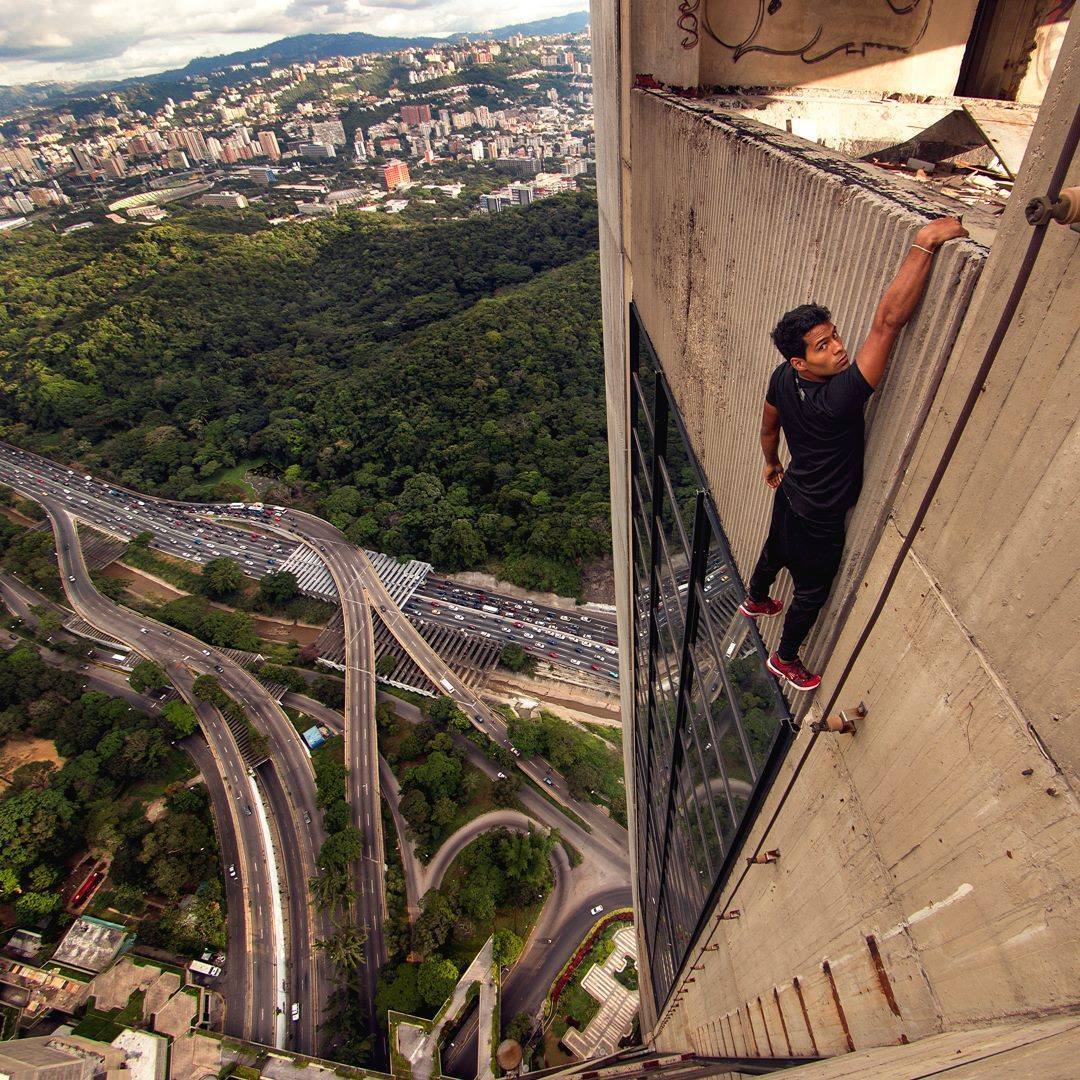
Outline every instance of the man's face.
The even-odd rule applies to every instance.
[[[818,324],[803,336],[806,347],[805,358],[795,357],[790,360],[800,375],[811,381],[824,381],[846,369],[850,363],[847,352],[834,324],[830,322]]]

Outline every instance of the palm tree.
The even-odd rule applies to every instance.
[[[356,969],[365,962],[364,948],[367,938],[367,930],[348,924],[338,926],[329,938],[316,940],[316,946],[323,950],[334,965],[347,973]]]
[[[309,879],[309,887],[315,907],[321,911],[332,911],[339,906],[348,907],[353,903],[354,891],[347,871],[335,869]]]

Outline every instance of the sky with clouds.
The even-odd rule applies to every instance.
[[[250,48],[293,34],[357,31],[386,35],[439,35],[535,20],[587,9],[587,0],[0,0],[0,84],[125,78],[182,66],[195,56],[209,56]]]

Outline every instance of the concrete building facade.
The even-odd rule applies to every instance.
[[[918,1043],[998,1024],[1010,1025],[1013,1049],[1049,1018],[1080,1011],[1080,923],[1072,900],[1080,873],[1080,749],[1075,651],[1080,556],[1066,538],[1078,534],[1076,336],[1077,232],[1055,223],[1032,227],[1024,216],[1028,200],[1079,183],[1080,41],[1075,21],[1061,43],[1011,196],[1000,219],[973,209],[965,219],[973,236],[938,253],[926,296],[900,340],[868,411],[864,493],[849,519],[844,564],[803,656],[824,678],[817,694],[782,697],[760,664],[780,627],[763,625],[764,640],[734,612],[765,535],[772,496],[762,483],[758,428],[767,376],[780,360],[767,334],[783,311],[812,299],[828,305],[854,351],[921,223],[965,208],[944,190],[918,184],[717,104],[710,86],[822,86],[824,95],[854,92],[868,109],[888,109],[888,94],[954,94],[964,78],[993,65],[970,51],[977,5],[882,5],[880,14],[849,3],[660,6],[595,0],[592,9],[604,336],[623,717],[645,1042],[657,1050],[711,1057],[827,1056]],[[817,733],[812,725],[863,704],[856,734]],[[1076,1025],[1053,1036],[1076,1041]]]

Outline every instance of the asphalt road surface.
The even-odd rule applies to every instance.
[[[42,458],[0,444],[0,478],[35,498],[61,502],[81,519],[127,539],[145,530],[154,533],[156,547],[199,561],[221,554],[237,559],[252,577],[274,571],[301,541],[315,549],[333,576],[345,611],[347,679],[345,728],[354,819],[365,836],[365,856],[358,870],[358,915],[370,934],[367,996],[373,1002],[375,975],[383,959],[382,918],[385,910],[370,617],[374,610],[426,675],[461,707],[475,727],[509,750],[506,723],[456,678],[387,593],[365,554],[346,542],[338,530],[319,518],[293,511],[271,515],[266,511],[166,503],[88,479]],[[579,667],[590,654],[598,667],[614,663],[614,629],[604,618],[566,613],[433,580],[432,595],[422,594],[409,603],[439,608],[423,615],[500,641],[517,640],[530,651],[549,651]],[[564,780],[540,760],[518,759],[517,767],[587,823],[587,832],[526,785],[521,794],[542,821],[546,818],[586,855],[586,864],[607,864],[626,883],[627,833],[594,805],[571,799]],[[222,664],[221,681],[227,691],[250,706],[275,745],[275,762],[282,765],[282,785],[297,812],[319,821],[305,801],[304,764],[295,757],[299,737],[273,702],[260,714],[260,684],[236,665]],[[252,529],[231,527],[206,515],[210,512],[249,515]],[[296,859],[285,858],[287,866],[312,865],[318,838],[310,836]],[[316,967],[310,932],[304,948],[294,947],[295,968],[306,954]],[[183,660],[199,670],[201,643],[192,641]],[[286,834],[290,813],[284,808],[273,812]],[[306,989],[292,985],[293,1000],[301,1000]],[[106,625],[101,629],[130,641]],[[302,1015],[314,1016],[315,1009],[304,1009]],[[294,911],[297,927],[305,921]]]
[[[144,531],[154,534],[153,547],[200,564],[220,555],[235,559],[249,576],[256,577],[281,569],[282,564],[296,549],[296,543],[266,535],[262,527],[277,520],[296,525],[301,519],[287,508],[278,520],[270,510],[232,509],[232,517],[242,519],[231,525],[221,520],[224,504],[194,504],[161,500],[92,478],[50,460],[0,442],[0,482],[21,481],[55,498],[81,520],[128,541]],[[617,686],[618,656],[614,615],[600,611],[567,610],[459,585],[431,575],[404,607],[405,615],[464,631],[502,645],[513,641],[542,660],[577,670]]]
[[[190,696],[230,792],[230,804],[241,840],[242,857],[236,868],[248,906],[247,938],[252,992],[249,1003],[251,1038],[274,1046],[279,1043],[278,982],[284,975],[277,970],[282,947],[274,928],[273,895],[279,884],[270,880],[268,867],[272,864],[251,802],[256,796],[234,739],[217,710]],[[192,655],[201,655],[200,643],[179,631],[172,631],[102,597],[91,583],[84,564],[74,520],[47,498],[41,500],[50,516],[58,541],[58,557],[67,595],[74,609],[86,620],[163,666],[183,695],[190,695],[190,667],[185,671],[185,663],[199,669]]]

